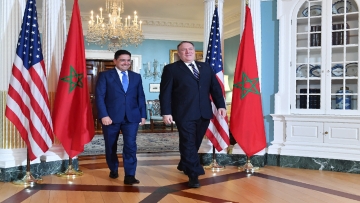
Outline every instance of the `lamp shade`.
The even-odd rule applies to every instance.
[[[230,89],[228,80],[229,76],[228,75],[224,75],[224,88],[225,92],[228,92],[232,90]]]

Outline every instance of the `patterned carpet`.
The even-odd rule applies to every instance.
[[[137,138],[138,153],[161,152],[168,152],[179,151],[179,147],[178,132],[172,132],[170,133],[138,133]],[[85,146],[84,152],[78,156],[95,155],[101,155],[105,154],[104,143],[103,135],[95,135],[92,141]],[[120,134],[118,142],[118,153],[122,153],[123,143],[123,138]]]

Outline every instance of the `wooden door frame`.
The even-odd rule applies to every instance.
[[[114,52],[109,51],[105,50],[85,50],[85,58],[88,59],[108,60],[113,60],[114,58]],[[133,71],[140,74],[140,73],[142,66],[142,56],[140,55],[131,55],[131,59],[133,60]]]

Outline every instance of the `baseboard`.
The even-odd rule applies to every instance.
[[[309,169],[316,170],[333,171],[340,172],[353,173],[360,174],[360,161],[343,160],[335,159],[321,158],[313,157],[309,157],[291,156],[285,155],[267,154],[267,160],[266,165],[284,167],[294,168]]]
[[[59,161],[43,162],[32,164],[30,166],[30,171],[32,176],[37,179],[42,177],[46,175],[55,174],[59,172],[64,172],[68,167],[69,161],[67,160],[57,160]],[[21,180],[26,174],[26,165],[20,165],[22,166],[18,166],[7,168],[0,168],[0,181],[5,182],[9,182],[17,180]],[[78,169],[78,160],[77,158],[72,160],[72,165],[74,169]]]

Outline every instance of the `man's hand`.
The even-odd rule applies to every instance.
[[[163,122],[166,124],[171,124],[173,122],[173,118],[172,115],[163,115]]]
[[[138,125],[143,126],[145,123],[146,119],[145,118],[141,118],[141,123]]]
[[[227,112],[225,108],[219,108],[218,110],[218,114],[220,114],[224,119],[227,114]]]
[[[104,125],[108,125],[112,124],[112,121],[110,117],[108,115],[107,117],[103,117],[101,120],[102,124]]]

